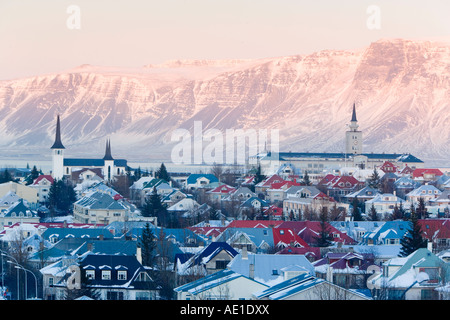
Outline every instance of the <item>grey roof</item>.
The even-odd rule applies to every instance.
[[[249,276],[250,264],[254,264],[254,279],[263,283],[280,282],[283,278],[282,272],[275,273],[274,270],[281,271],[281,269],[288,267],[292,265],[296,265],[304,268],[306,272],[312,275],[315,273],[314,267],[304,255],[284,255],[262,254],[256,254],[248,253],[248,259],[243,258],[242,254],[237,255],[228,265],[228,269],[248,277]]]
[[[129,209],[120,201],[115,200],[111,195],[101,192],[94,192],[90,194],[78,200],[78,201],[74,203],[85,208],[94,209],[122,210]]]

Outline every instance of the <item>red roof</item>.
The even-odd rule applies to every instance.
[[[423,175],[428,174],[433,174],[436,176],[442,176],[443,174],[439,169],[431,168],[418,168],[420,169],[415,169],[413,172],[413,178],[423,177]]]
[[[395,172],[397,171],[397,167],[392,163],[388,161],[385,161],[381,167],[380,166],[380,170],[381,170],[386,173],[387,172]]]
[[[222,233],[226,228],[227,227],[188,227],[190,230],[197,234],[202,235],[209,237],[216,237]]]
[[[284,179],[277,175],[278,174],[273,174],[273,175],[264,180],[257,184],[257,186],[264,187],[270,187],[272,184],[277,183],[284,182]]]
[[[418,221],[424,236],[426,238],[430,241],[434,241],[437,239],[450,239],[450,219],[428,219],[422,220],[422,219]]]
[[[285,221],[278,227],[283,228],[289,228],[298,234],[303,240],[310,245],[315,245],[317,236],[318,237],[321,230],[321,226],[319,221]],[[327,224],[328,231],[333,235],[334,242],[341,242],[345,244],[356,244],[356,241],[347,235],[348,234],[343,233],[331,225]]]
[[[282,216],[283,212],[283,209],[278,207],[274,205],[271,205],[271,206],[266,209],[265,209],[263,213],[266,215],[278,216]]]
[[[228,194],[233,192],[237,190],[236,189],[232,187],[225,184],[223,185],[221,185],[209,191],[209,193],[213,193]]]
[[[312,257],[314,259],[312,260],[317,260],[321,258],[320,248],[318,247],[297,247],[289,246],[277,252],[276,254],[297,254],[304,255],[308,258]]]
[[[283,223],[283,221],[273,220],[234,220],[226,227],[235,228],[264,228],[275,227]]]
[[[300,186],[300,183],[299,183],[292,181],[281,181],[283,182],[278,182],[271,184],[271,189],[279,189],[284,188],[282,189],[287,189],[293,186]]]
[[[48,180],[51,183],[55,182],[54,181],[53,177],[50,175],[40,175],[34,180],[33,185],[39,185],[39,182],[44,179]]]
[[[281,228],[277,227],[272,229],[273,237],[274,242],[275,246],[282,245],[289,245],[294,246],[309,247],[309,245],[299,236],[293,231],[291,229],[287,228]]]

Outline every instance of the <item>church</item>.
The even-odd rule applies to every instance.
[[[337,171],[343,168],[349,168],[372,169],[381,167],[387,160],[400,168],[408,167],[412,169],[421,168],[424,166],[424,162],[411,154],[383,153],[363,153],[362,140],[363,140],[362,131],[360,131],[357,119],[355,104],[353,104],[352,116],[345,135],[345,151],[341,153],[322,153],[300,152],[282,152],[274,153],[267,151],[252,157],[249,162],[250,166],[255,166],[258,162],[264,175],[279,174],[290,174],[295,175],[307,171],[309,175],[320,176],[324,172],[328,172],[333,170]]]
[[[117,175],[122,175],[126,174],[127,167],[127,160],[123,159],[113,159],[111,152],[111,144],[109,140],[106,141],[106,148],[104,157],[99,159],[85,158],[64,158],[64,152],[65,148],[61,139],[61,131],[60,118],[58,114],[56,125],[55,140],[51,148],[52,152],[52,175],[54,179],[61,179],[65,176],[71,176],[72,172],[86,168],[91,169],[101,169],[105,180],[110,181]]]

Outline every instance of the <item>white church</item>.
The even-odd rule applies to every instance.
[[[350,167],[364,169],[372,169],[381,167],[386,160],[401,168],[407,166],[413,169],[424,167],[424,162],[411,154],[385,153],[363,153],[363,138],[362,131],[358,130],[359,126],[357,121],[355,104],[353,104],[352,116],[345,135],[345,152],[337,153],[292,152],[276,152],[266,151],[255,156],[250,157],[249,166],[255,166],[258,162],[264,175],[280,174],[280,170],[288,171],[289,174],[296,174],[307,171],[309,175],[315,175],[320,176],[324,171],[337,170]]]
[[[127,166],[127,160],[123,159],[113,159],[111,152],[111,145],[109,140],[107,140],[105,153],[104,157],[100,159],[82,158],[64,158],[64,152],[65,148],[61,139],[61,131],[60,118],[58,114],[57,118],[55,140],[51,148],[52,152],[52,175],[54,179],[61,179],[65,176],[70,176],[74,170],[75,171],[87,168],[90,169],[99,168],[101,169],[105,180],[110,181],[117,175],[122,175],[126,174]]]

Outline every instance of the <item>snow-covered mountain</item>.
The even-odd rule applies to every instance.
[[[136,69],[84,65],[65,72],[0,82],[0,144],[4,155],[19,153],[47,153],[53,141],[56,115],[61,114],[62,139],[68,156],[102,156],[106,137],[111,139],[113,156],[131,159],[170,159],[171,135],[176,128],[192,129],[194,121],[202,121],[203,129],[214,128],[224,131],[233,128],[280,129],[280,151],[343,152],[346,127],[350,119],[352,104],[356,103],[359,127],[363,132],[364,152],[409,152],[426,161],[434,159],[441,165],[450,165],[450,45],[434,42],[391,39],[376,41],[366,48],[354,51],[321,51],[314,54],[250,60],[200,60],[172,61],[159,65],[149,65]]]

